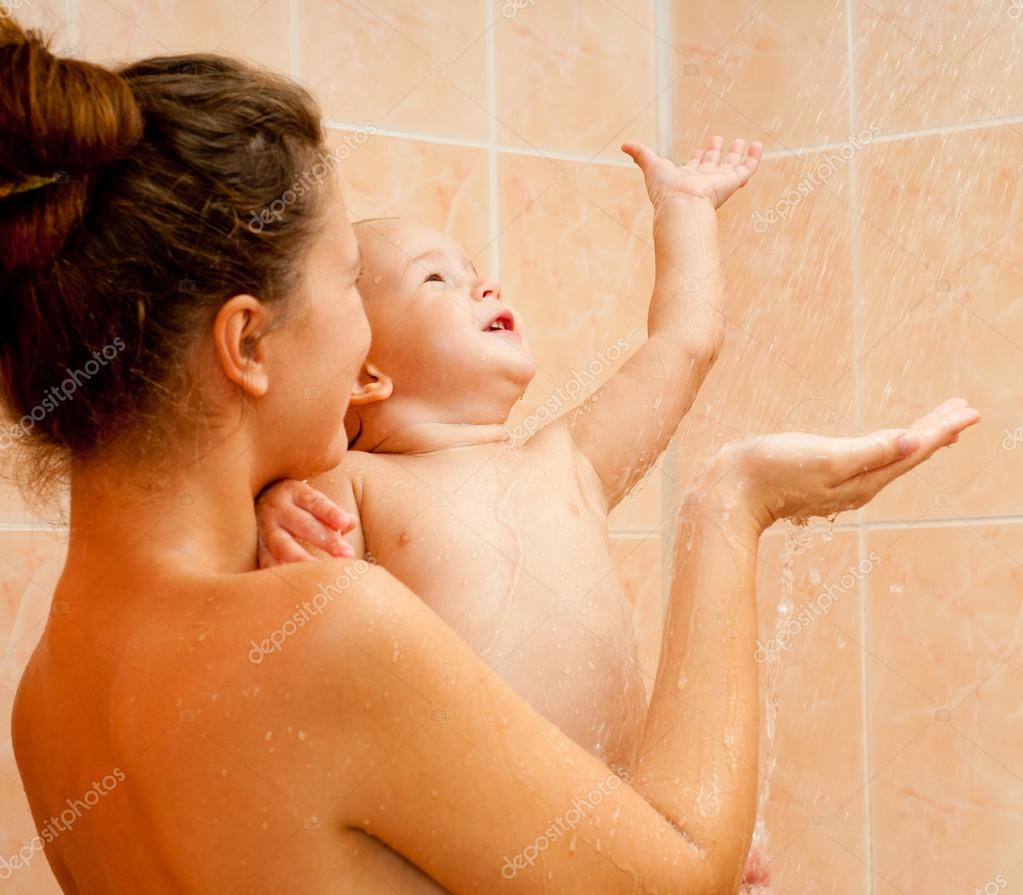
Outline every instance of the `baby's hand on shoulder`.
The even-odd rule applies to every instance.
[[[649,196],[656,210],[664,203],[679,198],[710,200],[716,210],[736,191],[745,185],[757,170],[763,151],[762,142],[752,142],[747,149],[745,140],[735,139],[722,160],[723,137],[713,136],[706,150],[696,149],[686,164],[677,165],[669,159],[661,157],[648,147],[638,142],[626,142],[621,149],[632,158],[643,172]]]
[[[351,558],[355,555],[353,548],[341,537],[356,528],[356,520],[349,514],[322,493],[304,482],[284,478],[265,490],[257,498],[256,509],[260,567],[265,569],[279,564],[311,560],[315,558],[299,541],[314,545],[334,557]]]

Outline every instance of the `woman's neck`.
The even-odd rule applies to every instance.
[[[257,536],[253,505],[254,495],[263,484],[255,473],[249,453],[238,445],[225,443],[206,453],[199,462],[172,467],[162,478],[149,471],[133,469],[130,464],[112,461],[83,463],[71,470],[70,533],[68,564],[86,560],[89,567],[140,563],[152,567],[185,561],[206,572],[233,573],[255,569]]]

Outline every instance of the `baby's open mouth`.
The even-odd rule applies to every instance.
[[[502,311],[482,327],[484,332],[515,332],[515,324],[514,315],[509,311]]]

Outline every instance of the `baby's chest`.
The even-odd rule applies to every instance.
[[[505,592],[513,586],[521,593],[540,589],[559,594],[591,589],[611,568],[606,532],[606,514],[574,470],[552,462],[532,465],[493,459],[483,464],[458,470],[432,469],[425,463],[375,485],[361,513],[367,549],[382,564],[423,595],[453,588]]]

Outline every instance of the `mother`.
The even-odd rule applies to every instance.
[[[757,711],[753,574],[758,536],[776,518],[858,506],[978,418],[962,401],[950,402],[914,427],[853,440],[778,435],[722,451],[695,484],[703,500],[686,510],[664,648],[641,759],[627,783],[530,709],[408,590],[382,570],[338,560],[257,570],[253,496],[278,477],[304,478],[335,466],[346,451],[343,412],[370,337],[357,290],[360,257],[336,183],[288,192],[324,150],[318,108],[298,86],[236,62],[209,56],[152,59],[117,73],[55,56],[8,22],[0,36],[0,316],[2,396],[32,452],[34,476],[70,475],[70,542],[51,617],[19,690],[13,725],[17,758],[47,858],[66,892],[380,892],[385,891],[728,892],[736,889],[753,822]],[[271,662],[249,662],[249,644],[281,629],[296,641]],[[288,208],[274,225],[252,229],[245,222],[280,198]],[[696,788],[679,782],[679,761],[699,770]],[[17,861],[42,860],[30,846]]]

